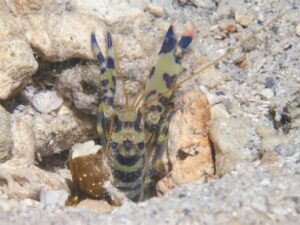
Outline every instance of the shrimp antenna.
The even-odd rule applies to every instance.
[[[180,81],[172,88],[166,91],[161,95],[157,96],[153,98],[147,102],[147,100],[142,104],[144,105],[148,105],[158,102],[161,97],[166,96],[179,88],[180,88],[181,85],[190,80],[196,76],[200,73],[211,67],[215,65],[225,58],[230,55],[236,50],[254,38],[258,34],[264,30],[268,27],[273,23],[284,16],[289,9],[288,9],[284,11],[278,14],[278,15],[263,26],[255,31],[249,36],[236,45],[232,47],[227,49],[226,53],[223,54],[217,58],[194,72],[189,76]],[[134,105],[136,106],[140,103],[141,99],[146,95],[144,93],[138,100],[136,104]]]

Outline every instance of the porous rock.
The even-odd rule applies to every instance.
[[[280,144],[276,146],[275,147],[273,151],[278,155],[281,156],[289,157],[294,155],[297,152],[299,152],[300,148],[293,144],[289,143],[282,143],[284,144]]]
[[[8,1],[1,1],[0,4],[0,72],[0,100],[4,100],[16,94],[21,90],[24,85],[36,71],[38,67],[38,65],[29,44],[26,41],[22,35],[22,22],[19,18],[12,15],[7,7],[6,2]]]
[[[79,0],[72,0],[71,5],[73,11],[94,16],[100,19],[110,25],[115,25],[118,23],[125,23],[122,25],[128,26],[132,22],[142,19],[145,15],[142,9],[136,7],[132,7],[132,5],[128,2],[120,0],[105,0],[101,1],[101,5],[97,0],[92,0],[88,2]]]
[[[39,193],[42,189],[61,189],[65,187],[62,177],[56,174],[45,171],[34,165],[35,151],[34,141],[32,129],[33,120],[31,114],[15,113],[12,116],[12,127],[11,129],[13,145],[13,158],[0,165],[0,192],[5,193],[9,198],[16,199],[25,199],[27,198],[38,199]]]
[[[47,114],[38,114],[34,116],[33,121],[33,128],[35,143],[36,152],[42,156],[51,155],[71,148],[75,143],[79,143],[87,140],[97,138],[96,129],[96,119],[91,117],[86,116],[81,113],[71,109],[65,105],[63,105],[58,112],[56,116],[51,115]]]
[[[11,148],[10,121],[10,116],[8,112],[0,105],[0,163],[6,160],[10,157],[11,153]]]
[[[21,39],[7,37],[7,38],[0,36],[0,90],[0,99],[3,100],[8,98],[18,93],[24,85],[31,77],[34,74],[38,67],[38,65],[35,59],[32,51],[28,43]]]
[[[41,0],[15,0],[13,1],[6,1],[7,6],[13,13],[17,15],[18,13],[19,15],[26,14],[31,12],[35,12],[41,9],[43,4]],[[53,2],[54,1],[50,0],[49,2]]]
[[[248,161],[252,161],[257,160],[261,157],[262,153],[260,149],[257,145],[259,138],[255,131],[255,127],[252,127],[250,123],[247,122],[247,120],[240,118],[224,118],[220,119],[217,119],[211,122],[209,135],[212,142],[214,146],[216,155],[216,173],[221,176],[227,173],[236,168],[237,165],[245,160]]]
[[[213,175],[214,171],[214,165],[211,146],[210,145],[208,135],[208,124],[210,120],[210,109],[207,98],[204,94],[193,91],[189,91],[182,98],[182,109],[176,111],[170,123],[169,132],[168,159],[165,158],[166,168],[169,161],[172,169],[168,175],[157,183],[157,188],[160,193],[164,193],[178,185],[201,179],[205,181]]]
[[[92,65],[81,66],[77,66],[71,69],[64,70],[60,75],[57,81],[57,87],[60,93],[65,97],[72,101],[77,109],[88,114],[96,115],[99,102],[100,79],[100,75],[99,66],[91,64]]]
[[[31,45],[39,54],[49,61],[61,61],[73,58],[82,58],[93,59],[94,55],[91,48],[90,37],[91,32],[95,32],[99,36],[98,39],[103,41],[104,27],[101,21],[93,17],[82,14],[65,11],[63,14],[57,13],[52,13],[46,17],[40,14],[31,14],[27,16],[28,26],[25,35],[28,41]]]
[[[54,173],[47,172],[39,168],[34,165],[23,164],[22,160],[17,159],[13,159],[0,165],[0,191],[6,194],[9,198],[18,199],[23,199],[27,198],[38,199],[40,191],[44,188],[51,190],[65,188],[63,179],[58,175]]]
[[[33,131],[32,129],[33,125],[33,118],[31,114],[26,112],[19,112],[17,111],[12,114],[11,119],[11,135],[13,144],[12,155],[13,153],[13,158],[14,160],[18,159],[20,163],[22,160],[23,164],[33,164],[35,159],[34,160],[35,148],[35,143]]]

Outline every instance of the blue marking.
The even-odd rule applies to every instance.
[[[172,24],[168,29],[167,33],[166,34],[165,38],[170,39],[174,37],[174,32]]]
[[[176,40],[174,36],[173,26],[170,26],[166,34],[160,51],[159,54],[164,53],[168,53],[174,50],[175,50],[176,46]]]
[[[108,57],[107,60],[107,68],[110,69],[114,69],[115,68],[114,64],[114,60],[110,57]]]
[[[91,35],[92,48],[94,51],[100,64],[102,64],[105,60],[103,54],[102,54],[98,45],[96,37],[94,32],[92,32]]]
[[[107,45],[108,49],[112,48],[112,38],[110,32],[107,32]]]
[[[185,49],[189,46],[192,41],[192,37],[190,36],[182,36],[179,42],[179,44],[180,48]]]

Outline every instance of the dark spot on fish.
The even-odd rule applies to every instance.
[[[190,44],[192,41],[192,37],[190,36],[182,36],[179,42],[179,46],[183,49],[187,48]]]
[[[169,98],[165,96],[161,96],[159,99],[159,102],[163,105],[168,105],[169,103]]]
[[[155,70],[155,66],[153,66],[151,70],[149,75],[149,79],[151,79],[151,78],[154,74]]]
[[[151,111],[156,111],[156,109],[155,105],[151,105],[149,109]]]
[[[105,100],[105,102],[109,105],[113,105],[114,100],[113,97],[107,97]]]
[[[104,87],[108,85],[109,81],[108,79],[105,79],[101,81],[102,86]]]
[[[117,150],[118,144],[117,142],[111,142],[110,147],[115,150],[116,148]]]
[[[139,142],[137,145],[140,150],[143,150],[145,146],[144,142]]]
[[[156,105],[156,109],[158,112],[162,112],[163,110],[162,106],[160,105]]]
[[[124,192],[127,191],[125,192],[134,190],[139,189],[140,189],[142,185],[141,183],[138,183],[134,186],[133,186],[129,185],[131,186],[127,185],[128,186],[124,185],[122,186],[118,185],[117,188],[122,191]]]
[[[174,36],[173,26],[170,26],[167,32],[165,37],[160,51],[159,54],[164,53],[168,53],[172,51],[172,50],[176,48],[176,40]]]
[[[125,150],[129,151],[132,147],[133,142],[131,140],[127,139],[124,141],[123,140],[123,145],[125,149]]]
[[[112,76],[113,85],[116,86],[116,77],[114,76]]]
[[[151,91],[146,95],[145,100],[149,99],[150,97],[151,96],[156,94],[156,90],[153,90]]]
[[[115,93],[116,89],[114,88],[110,88],[110,91],[113,93]]]
[[[105,88],[102,88],[101,92],[103,93],[101,94],[105,94],[109,91]]]
[[[114,168],[113,167],[112,172],[115,178],[123,182],[132,182],[138,179],[142,176],[143,172],[143,167],[140,168],[133,172],[129,172],[118,170]]]
[[[106,68],[101,68],[100,70],[101,74],[104,74],[106,72]]]
[[[141,131],[140,126],[141,119],[142,117],[142,113],[139,111],[138,110],[137,117],[134,122],[134,127],[136,131]]]
[[[113,61],[112,57],[108,57],[107,60],[107,68],[112,69],[114,69],[115,68],[114,63],[114,59]]]
[[[158,126],[157,124],[150,124],[147,122],[145,122],[145,129],[149,131],[149,132],[153,132],[157,130]]]
[[[122,128],[122,123],[116,115],[114,119],[115,125],[115,127],[116,131],[120,131]]]
[[[176,77],[178,76],[174,75],[172,76],[167,73],[164,73],[163,76],[163,78],[166,84],[166,87],[170,89],[174,84],[176,80]]]

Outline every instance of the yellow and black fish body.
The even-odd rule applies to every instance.
[[[115,118],[114,127],[115,127],[110,139],[110,146],[108,152],[108,165],[110,166],[112,174],[114,178],[114,186],[124,193],[130,199],[136,202],[143,200],[144,194],[144,178],[146,166],[146,153],[144,139],[144,134],[140,128],[141,114],[129,110],[119,112]]]
[[[163,173],[160,170],[161,158],[164,152],[167,141],[168,125],[172,114],[171,105],[172,90],[181,71],[180,61],[183,55],[183,50],[188,47],[192,40],[193,33],[191,28],[186,29],[178,43],[175,37],[173,24],[171,25],[166,34],[156,64],[151,70],[144,93],[144,104],[138,108],[138,104],[128,108],[128,105],[119,111],[114,108],[114,101],[116,89],[116,76],[115,65],[111,34],[107,32],[107,55],[105,59],[99,48],[94,32],[91,36],[92,48],[95,53],[100,64],[100,78],[101,90],[100,103],[98,108],[97,123],[97,129],[100,139],[100,143],[102,147],[101,158],[109,168],[101,167],[95,166],[91,176],[96,177],[98,172],[98,183],[101,184],[105,181],[101,178],[106,178],[103,174],[110,174],[109,179],[115,187],[124,193],[130,199],[136,202],[144,200],[145,196],[149,197],[155,193],[156,182],[161,178]],[[98,189],[100,193],[96,193],[91,186],[95,183],[94,181],[89,185],[90,182],[86,181],[77,183],[82,191],[96,197],[103,195],[104,189]],[[80,173],[74,173],[75,168],[88,168],[80,165],[85,162],[81,160],[74,161],[73,170],[74,176],[81,175],[85,178],[85,171],[80,171]],[[155,98],[159,101],[151,102]],[[76,177],[72,180],[82,179]],[[93,164],[89,163],[89,168]],[[102,168],[106,170],[101,172]],[[166,94],[169,89],[170,93]]]

